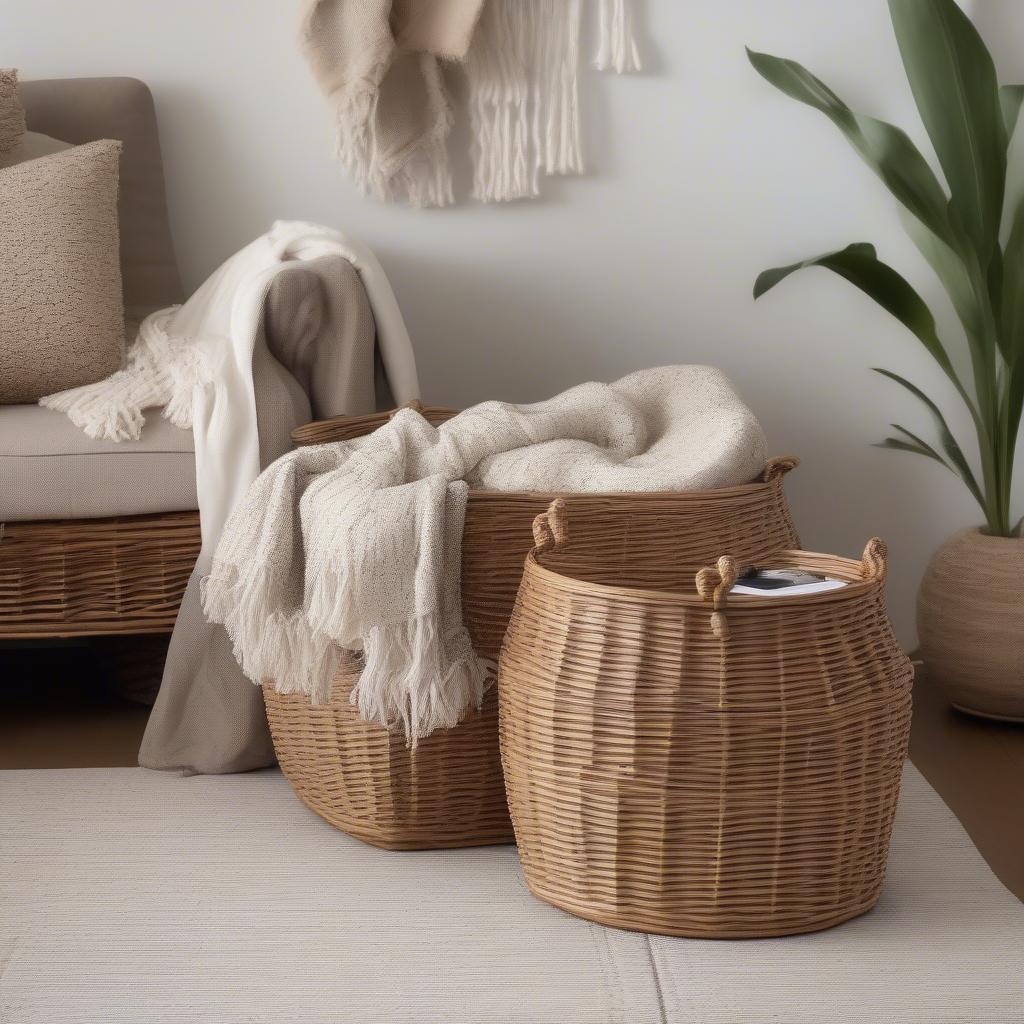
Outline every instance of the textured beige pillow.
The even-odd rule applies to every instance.
[[[117,210],[120,141],[101,140],[0,169],[0,403],[27,403],[54,392],[98,381],[121,367],[124,355],[124,331]]]
[[[17,93],[17,71],[13,69],[0,69],[0,155],[14,149],[21,141],[26,129],[25,115]]]

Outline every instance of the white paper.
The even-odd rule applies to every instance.
[[[819,582],[769,590],[760,589],[737,583],[730,589],[729,594],[756,596],[765,598],[797,596],[827,592],[843,588],[847,585],[846,581],[835,579],[827,578]]]

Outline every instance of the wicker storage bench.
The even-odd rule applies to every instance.
[[[401,738],[360,720],[350,705],[351,669],[343,669],[333,687],[330,703],[314,707],[303,695],[278,695],[270,682],[263,689],[278,761],[300,798],[313,810],[344,831],[381,846],[396,849],[442,848],[513,841],[498,750],[497,703],[493,695],[455,729],[434,734],[412,751]],[[747,485],[700,492],[565,496],[585,549],[598,553],[610,579],[642,556],[644,585],[655,587],[693,573],[721,550],[731,550],[749,560],[798,542],[782,489],[782,477],[797,461],[787,457],[769,462],[762,480]],[[556,496],[548,494],[470,491],[464,535],[462,581],[463,614],[478,654],[497,660],[522,573],[523,560],[533,543],[531,522]],[[297,444],[323,443],[365,435],[386,421],[387,414],[313,423],[292,433]],[[455,414],[454,410],[429,407],[419,410],[437,425]]]
[[[608,587],[602,555],[571,535],[578,521],[559,504],[537,520],[537,546],[529,556],[501,659],[499,682],[501,749],[509,803],[527,883],[537,896],[579,916],[619,927],[683,936],[732,938],[780,935],[825,928],[867,911],[879,897],[908,738],[912,667],[895,643],[883,606],[885,559],[882,542],[871,540],[861,561],[799,551],[776,553],[771,565],[808,568],[849,582],[843,589],[800,597],[726,597],[738,564],[728,558],[669,589],[649,589],[641,568]]]
[[[16,639],[141,634],[169,634],[173,628],[178,608],[200,547],[200,526],[196,511],[113,518],[0,524],[0,639]]]

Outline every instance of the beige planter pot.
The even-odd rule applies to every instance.
[[[974,528],[959,532],[938,549],[928,565],[918,594],[917,619],[921,650],[928,677],[939,684],[957,709],[984,717],[1024,722],[1024,539],[991,537]]]

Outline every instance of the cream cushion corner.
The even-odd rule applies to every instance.
[[[25,113],[18,97],[17,86],[17,69],[0,68],[0,154],[4,154],[18,146],[26,130]]]
[[[4,167],[0,172],[0,403],[32,402],[47,394],[97,381],[120,369],[124,356],[124,330],[117,211],[120,141],[101,140]]]

